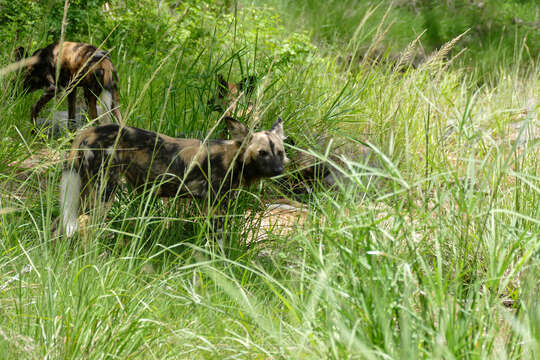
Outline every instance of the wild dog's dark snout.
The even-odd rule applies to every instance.
[[[283,159],[278,156],[275,156],[270,166],[272,176],[274,176],[281,175],[284,171],[284,164]]]
[[[281,175],[283,173],[284,169],[284,167],[282,166],[278,166],[273,169],[274,175]]]
[[[257,168],[257,172],[262,176],[266,176],[271,177],[275,176],[280,175],[284,172],[284,162],[280,157],[276,156],[260,156],[256,161]]]
[[[18,61],[26,57],[27,57],[27,53],[24,47],[20,46],[14,50],[14,57],[16,61]]]

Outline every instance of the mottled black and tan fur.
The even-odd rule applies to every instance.
[[[112,124],[85,129],[74,141],[69,157],[69,164],[62,177],[60,195],[63,230],[67,236],[71,236],[78,228],[79,197],[87,197],[96,184],[102,189],[104,201],[109,201],[113,192],[121,179],[125,178],[132,187],[139,190],[152,187],[160,197],[188,196],[201,198],[228,194],[229,190],[252,183],[257,180],[282,174],[288,161],[283,146],[284,135],[282,120],[278,119],[270,130],[250,133],[245,125],[229,116],[226,121],[232,140],[207,140],[174,138],[146,130]]]
[[[34,52],[31,56],[27,58],[25,48],[19,47],[15,53],[16,59],[24,65],[23,86],[29,92],[45,89],[42,95],[32,108],[31,119],[35,122],[41,109],[62,89],[66,90],[68,101],[68,118],[74,121],[76,114],[76,87],[82,87],[87,104],[89,115],[91,119],[97,118],[97,102],[98,96],[107,109],[112,112],[118,122],[121,122],[121,115],[118,106],[118,76],[107,52],[89,44],[74,42],[64,42],[51,44]],[[60,66],[58,80],[56,81],[57,66]]]

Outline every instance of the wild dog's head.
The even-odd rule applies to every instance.
[[[286,155],[283,142],[285,138],[282,119],[278,118],[273,125],[268,131],[261,131],[250,134],[246,126],[242,123],[228,116],[226,119],[227,126],[233,140],[242,144],[244,151],[243,150],[242,160],[244,167],[252,173],[248,175],[254,178],[278,176],[284,172],[284,166],[288,164],[289,160]]]
[[[24,47],[20,46],[14,50],[14,54],[13,55],[15,59],[15,61],[19,61],[27,57],[28,57],[28,55],[27,51]]]
[[[53,80],[48,70],[48,65],[44,61],[40,61],[39,53],[30,56],[25,48],[20,46],[14,50],[14,57],[17,62],[17,67],[22,69],[22,83],[24,90],[30,92],[47,87]]]
[[[223,76],[224,75],[218,74],[217,94],[208,101],[208,107],[213,111],[223,112],[227,111],[226,116],[244,117],[253,111],[253,106],[251,105],[244,108],[237,106],[237,99],[243,92],[244,96],[248,96],[253,92],[257,80],[256,76],[252,75],[246,77],[237,83],[227,82]]]

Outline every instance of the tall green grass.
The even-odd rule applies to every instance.
[[[291,39],[277,19],[273,30],[259,30],[256,44],[244,45],[265,10],[239,8],[232,18],[240,24],[238,48],[223,47],[216,38],[226,36],[216,24],[204,24],[215,31],[203,48],[188,41],[165,50],[157,43],[143,62],[127,40],[117,44],[111,56],[120,74],[122,110],[129,124],[169,134],[203,137],[220,119],[205,106],[215,90],[215,74],[230,72],[231,79],[238,81],[248,68],[261,76],[253,100],[259,109],[261,124],[245,121],[258,128],[271,124],[278,115],[284,118],[286,134],[293,138],[297,147],[327,161],[333,161],[321,147],[311,148],[321,136],[332,139],[335,152],[345,156],[337,166],[349,181],[337,190],[322,189],[300,198],[311,211],[305,225],[283,236],[272,230],[261,243],[247,243],[248,234],[260,225],[250,214],[281,196],[297,199],[274,179],[241,192],[225,215],[225,248],[218,248],[203,201],[172,199],[166,204],[149,192],[137,196],[122,188],[108,216],[96,216],[85,230],[71,240],[58,237],[50,230],[58,213],[58,183],[63,164],[56,159],[40,160],[23,174],[16,164],[40,149],[58,150],[62,159],[71,145],[69,135],[56,140],[30,135],[29,109],[37,95],[20,97],[6,79],[1,80],[0,118],[5,129],[0,154],[0,354],[6,358],[276,358],[291,359],[350,358],[537,358],[540,347],[538,292],[540,232],[538,156],[540,69],[522,57],[514,67],[494,68],[487,83],[480,85],[467,67],[451,67],[440,53],[419,68],[396,71],[393,64],[346,66],[327,50],[272,64],[273,49],[264,41]],[[373,161],[366,164],[362,155],[369,151]]]
[[[355,63],[358,55],[385,61],[396,61],[396,56],[415,38],[422,34],[420,41],[411,53],[410,62],[416,66],[425,60],[426,56],[461,34],[467,34],[452,50],[452,55],[460,54],[455,68],[466,67],[473,70],[478,82],[494,80],[491,74],[494,68],[505,67],[507,71],[520,65],[522,60],[537,62],[540,45],[538,34],[540,14],[539,4],[535,0],[513,1],[494,0],[489,2],[460,0],[442,2],[420,1],[381,1],[375,2],[355,0],[332,0],[328,1],[304,0],[297,1],[281,0],[266,0],[261,3],[271,8],[278,8],[286,28],[295,31],[302,30],[308,33],[314,42],[323,51],[327,51],[334,57]],[[247,6],[262,2],[240,1]],[[383,39],[378,36],[382,28],[386,35]],[[516,51],[522,52],[517,59]],[[357,48],[351,48],[352,42]],[[359,48],[360,54],[356,53]]]

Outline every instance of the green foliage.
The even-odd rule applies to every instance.
[[[13,41],[23,42],[28,39],[28,35],[32,35],[33,39],[41,41],[50,42],[57,41],[61,33],[64,8],[64,1],[59,0],[41,1],[14,1],[2,0],[0,3],[0,26],[2,26],[2,31],[0,31],[0,38],[4,41],[14,42]],[[67,25],[65,31],[68,38],[75,39],[86,36],[94,31],[96,25],[101,23],[102,13],[101,9],[106,0],[91,0],[87,1],[79,0],[69,1],[69,10],[67,20]]]
[[[532,1],[517,2],[499,0],[482,2],[474,2],[463,0],[457,0],[450,2],[426,2],[430,4],[418,10],[423,14],[428,34],[433,33],[435,37],[428,42],[432,48],[437,48],[470,29],[470,35],[466,37],[460,47],[470,47],[479,52],[502,40],[507,48],[512,48],[514,44],[514,38],[523,39],[527,37],[527,46],[536,53],[540,50],[540,40],[535,36],[530,36],[539,30],[535,28],[534,22],[538,20],[539,15],[534,13],[534,9],[538,6]]]
[[[540,50],[540,38],[538,34],[540,27],[540,14],[537,0],[513,1],[475,1],[463,0],[441,1],[388,1],[372,2],[357,0],[331,0],[326,2],[310,0],[295,1],[281,0],[264,0],[265,4],[281,9],[289,29],[304,29],[310,32],[317,44],[331,47],[338,51],[355,47],[366,48],[377,41],[377,46],[394,54],[400,51],[425,30],[427,31],[420,40],[425,53],[432,52],[463,33],[468,32],[453,48],[453,54],[457,54],[460,50],[467,48],[467,52],[462,56],[464,63],[478,64],[483,75],[488,75],[491,69],[502,63],[506,66],[510,66],[521,61],[515,49],[526,45],[527,53],[523,55],[531,61],[537,61]],[[381,26],[387,32],[381,42],[377,37]]]
[[[478,7],[474,1],[433,1],[426,16],[427,2],[397,1],[389,11],[383,2],[359,29],[360,21],[374,2],[342,1],[182,1],[122,1],[70,2],[66,39],[105,44],[119,73],[121,110],[126,123],[175,136],[205,137],[215,125],[219,135],[221,115],[208,109],[208,99],[215,95],[218,72],[234,82],[251,73],[260,79],[251,98],[240,100],[242,106],[254,105],[261,123],[248,116],[243,120],[257,127],[269,126],[280,115],[285,121],[285,134],[295,141],[296,152],[304,151],[337,167],[347,181],[336,189],[317,188],[309,194],[296,196],[276,178],[243,190],[222,215],[200,200],[155,198],[155,188],[138,195],[123,185],[106,217],[97,211],[84,229],[70,241],[52,232],[59,209],[58,182],[74,133],[55,140],[31,132],[28,112],[40,94],[21,95],[15,88],[16,72],[0,79],[0,119],[3,129],[0,151],[0,354],[6,358],[113,358],[348,359],[427,358],[536,359],[540,353],[538,278],[540,274],[540,184],[538,158],[540,68],[527,57],[536,40],[506,44],[510,30],[519,39],[526,24],[506,26],[513,16],[527,23],[537,22],[534,2],[497,1]],[[3,65],[10,62],[11,49],[19,43],[32,45],[33,50],[58,38],[64,2],[2,2],[0,37],[10,45],[0,49]],[[425,47],[438,47],[466,29],[477,18],[486,29],[503,29],[482,37],[475,28],[457,46],[467,46],[479,58],[449,64],[447,53],[436,54],[415,68],[398,68],[388,61],[373,65],[364,58],[364,49],[387,42],[401,52],[430,21],[432,32],[421,39]],[[284,234],[277,227],[264,229],[263,209],[283,197],[304,202],[307,217]],[[222,251],[209,224],[220,214],[225,221]],[[480,86],[474,69],[480,65],[490,70]],[[67,107],[60,97],[48,105],[48,112]],[[507,50],[518,55],[503,58]],[[339,162],[329,154],[343,155]]]

